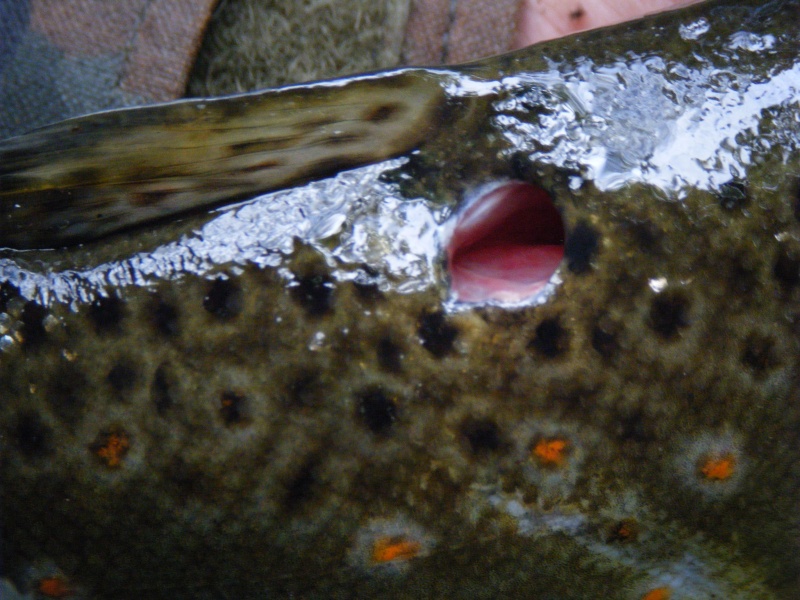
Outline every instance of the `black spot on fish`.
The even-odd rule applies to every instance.
[[[785,248],[781,248],[773,268],[773,274],[777,281],[785,288],[794,288],[800,281],[800,257],[791,252]]]
[[[527,181],[531,179],[532,164],[528,154],[521,152],[517,152],[512,155],[509,165],[511,170],[511,177],[516,180]]]
[[[266,160],[251,164],[245,167],[240,168],[240,172],[245,173],[253,173],[277,168],[285,166],[285,162],[276,160]]]
[[[157,298],[152,305],[152,319],[153,325],[158,332],[167,337],[173,337],[178,335],[179,331],[179,322],[177,309],[173,305],[166,302],[162,298]]]
[[[608,359],[616,355],[619,349],[619,345],[616,332],[613,327],[606,324],[598,324],[593,327],[591,341],[592,347],[604,358]]]
[[[273,137],[231,144],[229,149],[233,155],[250,154],[272,152],[288,148],[296,144],[297,140],[292,136],[281,136],[279,137]],[[281,165],[277,161],[271,160],[265,163],[259,163],[259,167],[276,166]]]
[[[151,386],[151,400],[159,415],[165,415],[168,410],[173,406],[174,400],[170,391],[171,385],[167,364],[162,364],[156,369]]]
[[[358,415],[361,420],[371,432],[377,435],[384,435],[388,434],[397,417],[397,408],[394,400],[379,389],[366,390],[357,398],[357,411]]]
[[[688,317],[689,307],[688,299],[678,292],[663,292],[656,296],[651,303],[648,322],[649,326],[660,336],[665,339],[673,339],[681,329],[685,328],[689,323]]]
[[[543,320],[536,328],[534,337],[530,344],[530,346],[548,358],[553,358],[564,352],[568,346],[568,337],[567,333],[560,324],[557,318],[551,318]]]
[[[0,312],[6,312],[8,307],[8,303],[11,299],[16,298],[19,294],[18,289],[6,281],[0,284]]]
[[[732,180],[721,185],[718,195],[719,204],[724,210],[731,211],[744,208],[749,204],[750,200],[745,183],[739,180]]]
[[[579,274],[587,272],[591,267],[591,263],[597,251],[599,242],[599,234],[594,228],[585,223],[578,223],[567,238],[564,247],[564,255],[568,269],[574,273]]]
[[[85,190],[78,188],[72,188],[54,187],[25,190],[25,186],[32,186],[42,181],[39,177],[22,174],[18,177],[12,177],[11,181],[19,191],[27,191],[26,195],[37,206],[43,207],[45,211],[42,216],[48,214],[46,209],[58,206],[65,206],[71,209],[80,206],[87,196]],[[64,220],[48,219],[45,226],[54,231],[61,228],[65,225]],[[70,167],[61,172],[60,177],[69,178]]]
[[[61,174],[60,184],[64,187],[68,187],[85,185],[89,182],[101,182],[108,174],[103,168],[96,166],[94,167],[86,166],[74,168]]]
[[[203,299],[203,306],[205,310],[215,317],[221,320],[229,320],[237,316],[242,310],[243,299],[240,287],[233,281],[229,279],[217,279],[212,282],[207,293]]]
[[[363,117],[364,120],[375,123],[381,123],[393,118],[403,107],[403,105],[398,103],[386,103],[374,107],[370,107]]]
[[[369,283],[353,282],[353,285],[359,298],[364,301],[369,302],[375,302],[384,298],[384,296],[377,284],[373,283]]]
[[[110,370],[106,378],[107,383],[117,395],[118,398],[130,391],[135,387],[138,376],[136,369],[131,366],[128,361],[121,361],[114,365]]]
[[[365,264],[361,266],[362,271],[357,275],[357,279],[353,281],[354,288],[359,298],[366,302],[374,302],[383,299],[384,295],[381,291],[377,282],[379,271]]]
[[[127,196],[128,202],[134,207],[138,207],[140,208],[154,206],[164,203],[169,199],[173,192],[166,190],[151,190],[153,191],[129,193]],[[99,219],[103,217],[102,213],[95,215]]]
[[[620,442],[630,442],[638,444],[645,444],[653,440],[653,436],[648,427],[643,413],[639,409],[622,415],[617,422],[616,431],[616,435]]]
[[[751,334],[746,340],[744,350],[742,354],[742,362],[758,374],[778,365],[779,361],[774,349],[774,340],[767,336],[756,334]]]
[[[418,333],[423,347],[438,359],[452,351],[455,340],[458,334],[458,329],[454,326],[448,323],[445,314],[441,311],[423,313],[419,320]]]
[[[379,363],[382,369],[391,372],[398,372],[403,368],[401,363],[403,356],[402,349],[388,337],[384,337],[379,340],[377,347],[377,355]]]
[[[115,296],[97,298],[90,306],[88,314],[94,326],[97,333],[104,333],[117,332],[120,328],[123,319],[125,315],[125,309],[122,300]]]
[[[45,308],[33,301],[29,301],[24,306],[20,317],[22,324],[20,332],[22,336],[24,347],[31,348],[40,346],[47,340],[47,333],[43,323],[47,313]]]
[[[221,394],[219,413],[223,421],[226,426],[232,426],[241,424],[249,420],[247,416],[247,401],[245,396],[233,391],[226,391]]]
[[[319,316],[331,311],[333,304],[334,283],[328,276],[320,274],[314,274],[298,278],[297,285],[291,288],[293,297],[304,309],[310,316]]]
[[[477,456],[484,455],[494,452],[500,449],[502,444],[499,429],[496,423],[490,419],[478,419],[468,418],[462,424],[460,428],[462,434],[467,442],[469,450],[472,454]]]
[[[32,411],[27,411],[18,415],[11,434],[12,438],[22,454],[29,459],[42,458],[52,453],[52,431],[50,427],[43,423],[40,416],[36,413]]]
[[[87,395],[90,391],[85,375],[75,365],[70,364],[56,369],[48,383],[47,394],[46,398],[57,417],[66,423],[73,424],[77,422],[82,415],[87,403]]]
[[[311,499],[316,482],[316,471],[318,467],[317,459],[315,457],[306,461],[286,486],[286,491],[282,503],[285,512],[292,513],[300,509],[305,503]]]

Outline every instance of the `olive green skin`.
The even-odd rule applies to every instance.
[[[407,162],[386,174],[405,195],[455,210],[469,190],[487,181],[510,178],[527,180],[548,190],[564,218],[569,240],[559,286],[542,304],[518,307],[481,306],[450,308],[445,264],[438,265],[438,284],[411,294],[337,278],[319,248],[299,240],[279,268],[221,265],[211,273],[109,289],[110,299],[39,306],[7,282],[0,289],[0,308],[18,337],[0,356],[1,408],[2,565],[23,593],[54,572],[65,576],[80,598],[546,598],[641,598],[662,587],[678,598],[790,598],[800,595],[800,245],[798,124],[784,134],[791,144],[756,150],[732,188],[691,189],[677,202],[646,180],[605,191],[582,172],[543,160],[528,160],[498,131],[495,108],[504,90],[486,95],[443,94],[425,140],[415,140]],[[463,66],[457,72],[470,81],[496,81],[512,74],[544,72],[588,58],[596,65],[625,65],[630,52],[691,66],[700,52],[723,69],[728,55],[717,47],[740,29],[779,39],[776,53],[751,54],[748,69],[788,69],[798,63],[797,2],[713,3]],[[210,219],[200,214],[181,222],[109,236],[71,250],[4,253],[25,268],[84,266],[161,245]],[[383,534],[415,543],[414,557],[385,565],[371,558],[371,544]],[[564,439],[568,449],[561,465],[536,461],[537,442]],[[679,26],[704,17],[714,26],[700,45],[679,35]],[[767,131],[787,115],[765,115],[760,131]],[[418,77],[449,79],[453,72],[418,71]]]

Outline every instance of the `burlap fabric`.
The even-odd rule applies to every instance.
[[[448,64],[466,62],[511,50],[515,27],[516,15],[519,8],[519,0],[459,0],[454,2],[450,0],[415,0],[412,4],[405,36],[402,59],[405,64],[422,65]]]

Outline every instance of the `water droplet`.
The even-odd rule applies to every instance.
[[[666,287],[667,283],[667,279],[663,277],[655,278],[648,281],[649,286],[654,292],[658,293],[662,291]]]
[[[774,47],[776,39],[773,35],[759,35],[749,32],[740,31],[730,36],[728,46],[731,50],[740,49],[752,52],[758,52],[771,49]]]
[[[679,28],[679,35],[685,40],[689,41],[698,39],[710,30],[710,24],[705,18],[701,18],[689,24],[682,24]]]
[[[42,323],[43,326],[46,332],[50,333],[53,332],[59,323],[59,319],[51,314],[46,316]]]
[[[11,323],[11,318],[9,314],[5,313],[0,313],[0,334],[5,334],[9,330]]]
[[[0,339],[0,351],[6,351],[10,349],[14,344],[14,339],[9,335],[3,335]]]
[[[326,337],[324,332],[319,331],[315,333],[307,348],[311,351],[317,351],[321,350],[324,346],[325,338]]]

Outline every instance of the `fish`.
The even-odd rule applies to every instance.
[[[3,594],[85,598],[447,598],[786,599],[800,596],[800,42],[797,0],[718,0],[456,67],[402,69],[221,99],[196,100],[89,115],[0,142],[0,491],[0,575]]]

